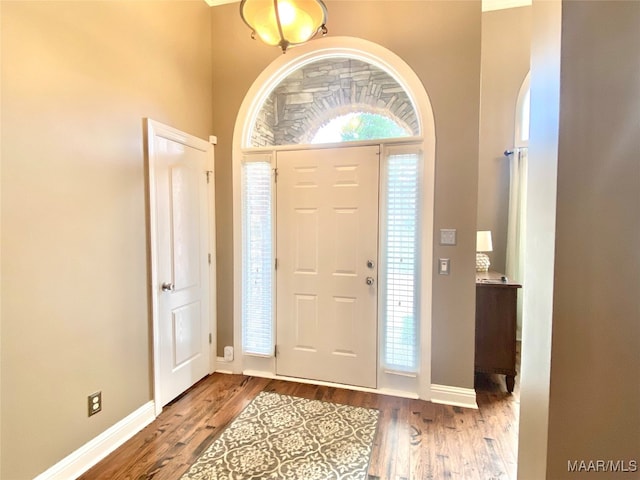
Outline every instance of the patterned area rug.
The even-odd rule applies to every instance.
[[[229,480],[262,479],[323,480],[335,479],[348,480],[365,479],[367,471],[379,414],[377,410],[340,405],[322,401],[304,399],[262,391],[222,433],[191,467],[181,480]]]

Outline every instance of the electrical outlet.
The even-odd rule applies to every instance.
[[[234,357],[233,347],[231,346],[225,346],[224,349],[224,361],[227,362],[232,362]]]
[[[91,416],[101,411],[102,409],[102,401],[101,392],[99,391],[88,396],[88,416]]]

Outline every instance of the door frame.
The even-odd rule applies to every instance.
[[[224,370],[236,373],[247,373],[275,378],[275,367],[273,358],[242,358],[242,197],[242,170],[243,156],[250,153],[272,153],[272,163],[278,150],[309,148],[334,148],[347,145],[339,144],[304,146],[300,145],[258,148],[248,148],[252,128],[261,105],[274,87],[286,76],[304,64],[327,57],[348,57],[358,59],[375,65],[390,73],[403,86],[413,102],[420,124],[421,136],[394,140],[378,140],[366,142],[349,142],[349,146],[378,144],[384,146],[401,143],[418,144],[423,158],[421,232],[420,286],[421,290],[419,347],[422,352],[418,374],[412,376],[394,372],[386,372],[391,380],[387,383],[379,381],[376,391],[431,400],[431,346],[433,263],[433,241],[435,182],[435,123],[431,103],[422,83],[411,67],[395,54],[387,49],[370,41],[352,37],[327,37],[301,46],[291,51],[291,55],[282,56],[272,62],[257,78],[250,88],[241,105],[234,128],[232,157],[233,179],[234,297],[233,312],[234,349],[237,353],[233,362],[225,364]]]
[[[150,291],[150,303],[152,338],[153,400],[156,417],[162,412],[164,399],[160,398],[162,380],[159,367],[160,361],[159,294],[159,286],[157,258],[157,240],[158,236],[156,211],[155,172],[155,147],[151,139],[157,136],[203,151],[209,151],[210,155],[207,161],[207,169],[210,173],[208,196],[208,220],[209,224],[208,241],[211,258],[209,273],[209,306],[210,310],[209,321],[210,340],[209,345],[209,375],[216,370],[216,358],[215,351],[217,326],[216,305],[216,257],[215,202],[214,146],[217,141],[216,137],[211,136],[209,142],[148,118],[143,118],[143,141],[144,147],[147,208],[148,256],[148,279]]]

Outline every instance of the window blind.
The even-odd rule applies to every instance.
[[[243,352],[247,354],[264,355],[273,355],[273,273],[272,234],[272,171],[270,161],[252,161],[243,164],[243,232],[242,321]]]
[[[419,177],[420,157],[415,153],[405,154],[389,155],[387,162],[386,218],[384,252],[385,297],[382,302],[384,319],[383,363],[386,368],[406,372],[417,372],[418,358],[418,296],[417,285],[419,256],[418,251],[418,226]]]

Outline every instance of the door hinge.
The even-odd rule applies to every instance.
[[[277,357],[278,355],[278,349],[277,345],[274,345],[274,357]]]
[[[278,174],[278,168],[274,168],[273,171],[274,169],[274,180],[277,184]]]
[[[211,253],[208,253],[208,264],[211,265],[212,263],[212,257]]]
[[[274,262],[274,267],[277,271],[279,263],[277,257]]]
[[[212,344],[212,333],[209,333],[209,344]]]
[[[212,173],[213,175],[213,171],[207,171],[205,172],[206,174],[207,184],[211,183],[210,182],[210,177]]]

